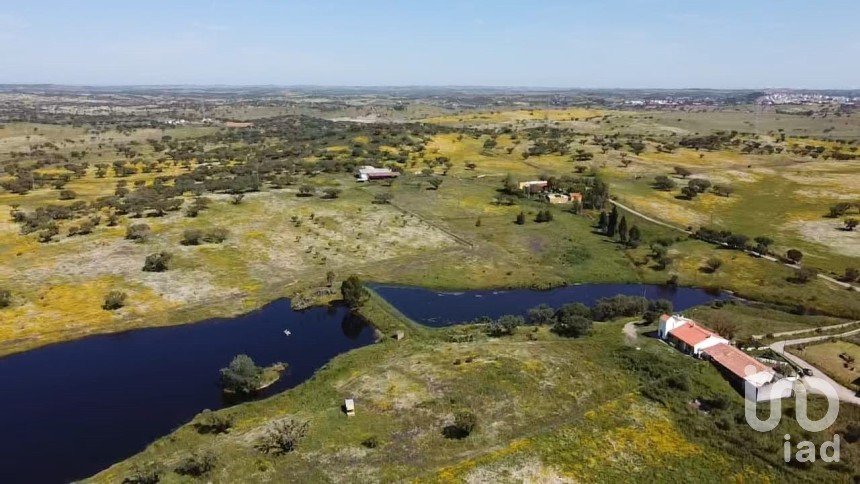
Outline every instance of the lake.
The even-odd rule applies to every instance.
[[[449,291],[441,292],[418,287],[371,284],[374,290],[404,314],[413,320],[429,326],[442,327],[469,321],[481,316],[497,317],[508,314],[524,315],[527,310],[540,304],[546,304],[554,308],[573,302],[580,302],[590,306],[601,298],[621,294],[633,296],[643,296],[649,299],[666,299],[672,302],[675,310],[680,311],[715,300],[728,297],[726,293],[712,293],[701,289],[658,285],[628,284],[587,284],[566,286],[548,290],[521,289],[453,292]]]
[[[374,330],[341,306],[294,311],[286,298],[251,313],[233,318],[215,319],[189,325],[136,330],[112,335],[95,336],[57,344],[0,359],[0,383],[3,391],[0,400],[0,483],[59,483],[89,476],[142,450],[150,443],[184,423],[204,409],[225,407],[218,383],[220,368],[225,367],[236,354],[247,353],[259,366],[281,361],[290,365],[279,381],[260,396],[266,396],[298,385],[338,354],[373,343]],[[680,310],[721,297],[697,289],[642,285],[595,284],[562,287],[546,291],[524,290],[440,292],[415,287],[372,285],[382,296],[410,318],[431,326],[446,326],[485,315],[521,314],[542,302],[554,307],[571,302],[591,303],[601,297],[623,294],[669,299]]]

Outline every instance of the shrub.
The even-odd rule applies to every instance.
[[[366,448],[373,449],[378,447],[379,445],[379,441],[377,437],[375,436],[371,436],[363,440],[361,444]]]
[[[377,193],[374,197],[373,203],[376,204],[389,204],[392,198],[393,198],[391,194],[386,192],[384,193]]]
[[[202,241],[208,243],[220,243],[227,239],[229,235],[229,231],[222,227],[215,227],[205,231],[202,235]]]
[[[546,325],[554,323],[554,316],[555,312],[552,308],[545,304],[541,304],[528,310],[525,321],[531,325]]]
[[[525,216],[524,212],[521,211],[516,217],[515,223],[519,225],[524,225],[525,223]]]
[[[113,290],[106,295],[102,308],[106,310],[115,310],[120,308],[124,306],[127,298],[127,294],[121,291]]]
[[[802,252],[796,249],[789,249],[786,253],[786,258],[793,263],[797,264],[802,260],[803,256]]]
[[[520,316],[510,315],[505,315],[494,321],[489,324],[488,333],[491,336],[497,337],[511,335],[516,332],[516,328],[524,324],[525,322],[524,318]]]
[[[60,191],[59,195],[59,199],[62,200],[70,200],[75,199],[77,195],[75,194],[77,193],[72,190],[66,189]]]
[[[341,286],[341,293],[343,301],[351,308],[356,308],[362,306],[366,301],[369,295],[360,278],[354,274],[345,279]]]
[[[233,419],[231,416],[216,412],[206,409],[198,416],[197,421],[194,425],[198,432],[202,434],[219,434],[226,433],[233,425]]]
[[[454,420],[453,424],[448,426],[443,430],[443,434],[448,438],[457,439],[463,439],[469,436],[477,427],[477,417],[471,410],[457,410],[454,415]]]
[[[134,224],[128,227],[126,233],[126,239],[142,242],[146,240],[151,234],[151,229],[149,225],[142,223],[138,224]]]
[[[162,272],[168,270],[170,261],[172,258],[172,254],[165,252],[161,252],[159,253],[151,254],[146,257],[142,270],[146,272]]]
[[[583,316],[570,313],[562,313],[556,315],[556,321],[551,330],[560,336],[571,337],[579,337],[589,335],[593,324],[591,320]]]
[[[334,199],[338,198],[342,191],[341,189],[337,188],[327,188],[323,190],[323,194],[322,198],[329,199]]]
[[[813,268],[802,267],[804,268],[797,269],[794,274],[793,279],[794,282],[802,283],[806,283],[816,278],[819,272]]]
[[[307,422],[299,422],[291,419],[287,419],[274,423],[260,441],[257,446],[260,451],[271,454],[282,455],[294,451],[300,441],[304,438],[307,433],[309,426]]]
[[[204,451],[206,452],[194,453],[181,460],[175,469],[176,474],[198,477],[207,473],[213,469],[217,460],[215,454],[211,451]]]
[[[203,234],[202,230],[196,229],[186,229],[183,233],[182,239],[180,243],[183,245],[199,245]]]
[[[262,380],[263,369],[257,366],[249,356],[242,354],[235,357],[226,368],[220,370],[222,389],[226,392],[244,395],[250,394],[258,389]]]
[[[673,305],[671,301],[666,299],[649,300],[648,307],[643,315],[643,318],[647,324],[654,324],[662,314],[670,314],[673,310]]]
[[[156,464],[150,462],[148,463],[135,465],[131,470],[131,474],[123,479],[123,484],[156,484],[159,482],[162,471]]]
[[[722,266],[723,262],[722,260],[716,257],[711,257],[706,261],[706,265],[709,272],[714,273]]]
[[[312,196],[315,192],[315,188],[313,186],[309,185],[303,185],[301,186],[300,186],[298,191],[297,196],[304,197],[308,197]]]
[[[7,289],[0,289],[0,308],[5,308],[11,305],[12,297],[11,291]]]
[[[648,302],[646,298],[638,296],[617,295],[612,297],[598,299],[591,312],[593,319],[597,321],[604,321],[624,316],[631,316],[643,314],[648,307]]]

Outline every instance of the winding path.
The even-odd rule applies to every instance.
[[[656,224],[688,235],[692,235],[692,231],[661,221],[640,212],[615,200],[609,199],[610,203],[634,215]],[[744,250],[745,253],[773,262],[778,263],[793,269],[800,269],[799,265],[788,263],[784,263],[775,257],[768,255],[760,254],[751,250]],[[817,277],[828,282],[832,283],[847,289],[860,290],[857,286],[847,282],[840,281],[832,277],[818,273]],[[724,247],[728,244],[722,244]]]
[[[836,389],[840,400],[849,403],[860,406],[860,396],[854,391],[842,385],[831,378],[817,368],[811,365],[804,360],[786,351],[784,347],[801,344],[837,337],[846,337],[860,332],[860,328],[836,335],[815,336],[791,340],[784,340],[770,344],[769,348],[786,359],[803,368],[810,368],[813,376],[828,382]]]

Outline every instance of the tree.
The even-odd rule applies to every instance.
[[[698,194],[699,193],[695,188],[688,186],[681,188],[681,193],[686,199],[691,200],[695,198]]]
[[[508,315],[503,315],[498,319],[490,323],[488,329],[488,334],[495,337],[513,335],[518,327],[526,323],[522,316]]]
[[[656,176],[653,184],[654,188],[659,190],[668,191],[672,189],[676,186],[675,182],[665,175]]]
[[[335,278],[336,277],[334,272],[330,270],[326,272],[326,283],[327,287],[331,287],[333,285]]]
[[[515,223],[519,225],[524,225],[525,223],[525,216],[524,212],[520,211],[516,217]]]
[[[711,183],[708,179],[697,178],[696,179],[692,179],[688,181],[688,186],[693,189],[700,193],[704,193],[707,189],[711,187]]]
[[[644,321],[648,324],[654,324],[662,314],[671,314],[673,310],[673,305],[671,301],[666,299],[658,299],[656,300],[650,300],[646,310],[643,314]]]
[[[848,218],[844,220],[844,224],[845,230],[849,231],[853,231],[856,226],[860,223],[857,218]]]
[[[127,298],[127,294],[121,291],[115,290],[111,290],[106,296],[102,308],[106,310],[115,310],[120,308],[124,306]]]
[[[133,240],[138,242],[142,242],[146,240],[149,236],[151,234],[151,230],[150,226],[144,223],[134,224],[128,227],[126,231],[125,239]]]
[[[438,190],[439,186],[440,187],[444,180],[440,177],[433,177],[428,180],[428,184],[432,187],[433,190]]]
[[[860,277],[860,270],[853,267],[849,267],[845,269],[845,271],[842,280],[846,282],[852,282],[857,281]],[[0,307],[2,307],[2,297],[0,297]]]
[[[711,257],[705,262],[709,272],[714,273],[722,266],[723,262],[722,260],[716,257]]]
[[[687,178],[688,176],[692,174],[691,171],[684,167],[680,166],[676,166],[673,168],[675,173],[683,178]]]
[[[609,213],[607,224],[606,235],[610,237],[614,237],[617,229],[618,215],[617,206],[613,205],[612,211]]]
[[[172,258],[172,254],[163,251],[163,252],[148,255],[145,260],[145,263],[142,270],[146,272],[162,272],[168,270],[169,263]]]
[[[356,275],[350,275],[341,285],[341,294],[344,301],[349,307],[354,309],[360,307],[365,303],[369,296],[369,295],[360,278]]]
[[[641,232],[639,228],[634,224],[629,230],[628,239],[628,243],[627,241],[628,246],[635,248],[640,244],[641,240]]]
[[[517,181],[512,174],[508,174],[503,181],[503,192],[510,194],[514,194],[518,192],[519,186]]]
[[[556,315],[556,321],[551,330],[560,336],[569,337],[579,337],[589,335],[593,324],[591,320],[583,316],[565,313],[561,313]]]
[[[646,146],[643,142],[639,141],[631,141],[631,142],[627,144],[630,146],[631,150],[634,154],[638,156],[640,154],[645,151]]]
[[[729,340],[733,340],[737,332],[737,326],[733,323],[729,321],[717,321],[711,325],[714,332]]]
[[[598,229],[601,233],[605,233],[607,232],[608,224],[608,217],[605,211],[601,211],[599,216],[598,223]]]
[[[7,307],[11,305],[12,297],[11,291],[4,289],[0,288],[0,309]]]
[[[301,422],[291,419],[285,419],[277,422],[270,427],[257,446],[260,451],[271,454],[280,455],[289,453],[295,450],[302,439],[306,436],[309,426],[308,422]]]
[[[526,324],[538,326],[551,324],[554,320],[554,316],[555,312],[552,308],[545,304],[541,304],[528,310],[526,317]]]
[[[627,244],[629,235],[628,232],[628,228],[627,224],[626,217],[622,216],[621,220],[618,227],[618,231],[619,241],[624,244]]]
[[[746,249],[748,241],[748,236],[741,234],[732,234],[727,237],[725,241],[727,245],[731,248],[738,250],[742,250]]]
[[[765,236],[759,236],[754,238],[755,243],[756,241],[755,251],[760,254],[765,254],[768,252],[769,246],[773,243],[773,239]]]
[[[315,188],[312,186],[307,184],[305,185],[300,186],[298,191],[297,196],[304,197],[309,197],[315,194]]]
[[[250,357],[244,354],[240,354],[235,356],[228,366],[220,370],[222,389],[226,392],[242,395],[246,395],[257,391],[261,384],[264,370],[256,365]]]
[[[802,260],[803,256],[802,252],[796,249],[789,249],[786,253],[786,258],[792,262],[792,263],[797,264]]]
[[[77,195],[75,194],[77,193],[72,190],[66,189],[60,191],[59,195],[59,199],[62,200],[70,200],[75,199]]]
[[[794,281],[801,283],[806,283],[813,279],[817,277],[818,271],[813,268],[803,267],[795,271],[794,277]]]

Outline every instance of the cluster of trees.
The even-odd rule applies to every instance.
[[[524,317],[516,315],[504,315],[496,319],[481,317],[470,323],[485,326],[488,335],[496,337],[513,335],[521,325],[538,326],[551,326],[551,330],[560,336],[571,337],[581,337],[589,334],[595,321],[605,321],[621,317],[641,315],[650,323],[656,321],[660,315],[672,312],[672,303],[666,299],[652,300],[636,296],[619,295],[600,299],[591,308],[581,303],[571,303],[556,309],[544,304],[531,308]]]
[[[597,227],[599,232],[609,237],[616,238],[618,241],[626,246],[635,248],[640,244],[642,235],[640,230],[635,224],[628,228],[628,223],[625,216],[621,216],[620,221],[618,211],[615,205],[608,214],[604,211],[601,212],[598,221]]]
[[[765,236],[760,236],[753,238],[751,243],[749,236],[742,234],[737,234],[727,230],[722,230],[706,227],[700,227],[693,235],[694,237],[704,241],[720,245],[737,250],[751,250],[763,255],[770,254],[770,246],[774,243],[772,238]]]
[[[254,361],[248,356],[243,353],[234,357],[228,366],[220,370],[221,382],[222,389],[226,392],[239,395],[248,395],[258,390],[262,383],[264,369],[256,365]]]
[[[679,142],[680,146],[697,150],[704,150],[713,151],[721,149],[725,147],[738,135],[737,131],[726,132],[719,131],[712,134],[688,136],[682,138]]]

